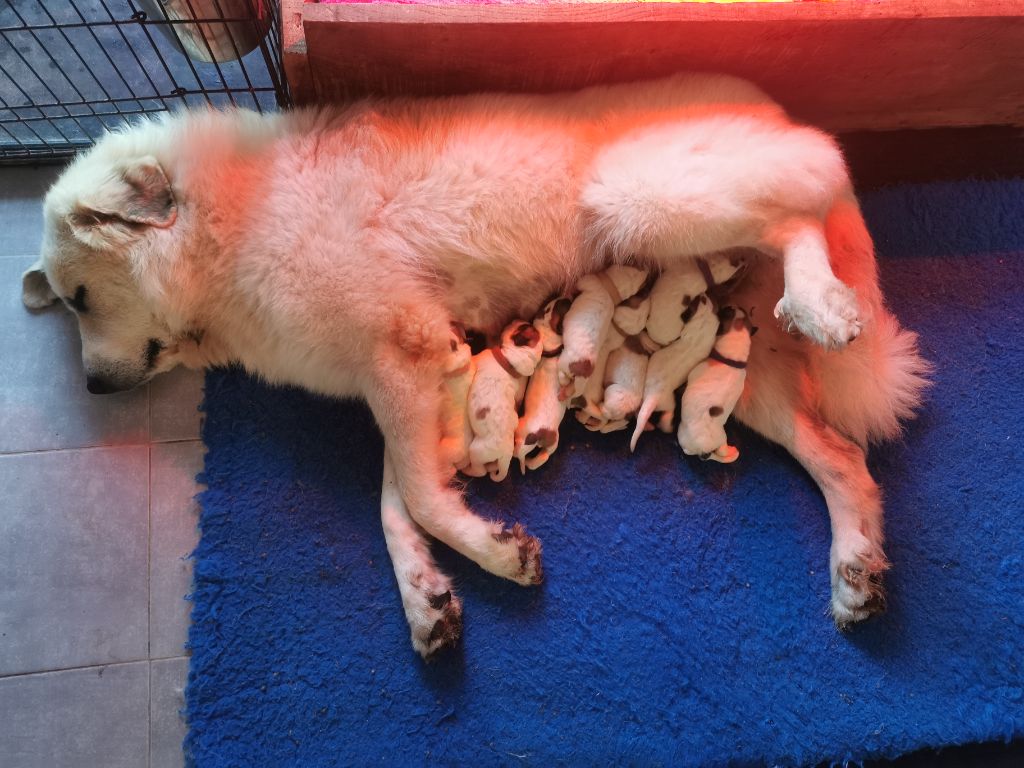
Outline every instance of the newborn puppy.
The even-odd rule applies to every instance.
[[[724,426],[743,390],[752,335],[756,332],[743,310],[725,306],[719,314],[720,325],[711,355],[690,372],[680,404],[681,420],[677,435],[679,443],[686,455],[699,455],[701,459],[710,459],[729,464],[738,458],[739,451],[728,444]]]
[[[604,397],[601,408],[604,425],[600,428],[603,433],[627,428],[628,420],[637,413],[642,403],[645,379],[649,361],[647,352],[638,335],[627,337],[622,346],[609,355],[604,378],[605,388]]]
[[[474,373],[474,359],[463,326],[453,322],[450,327],[450,353],[445,360],[443,376],[440,416],[442,433],[441,448],[444,461],[457,469],[463,469],[469,461],[469,446],[474,436],[468,415],[468,402],[469,392]]]
[[[651,339],[661,346],[667,345],[680,337],[683,328],[682,311],[700,294],[713,292],[715,288],[729,281],[746,266],[746,259],[740,252],[719,252],[700,258],[675,262],[658,276],[651,293],[651,307],[646,329]]]
[[[543,465],[557,449],[560,425],[568,403],[559,399],[558,358],[562,351],[562,335],[564,318],[572,303],[568,297],[559,297],[548,302],[534,321],[534,326],[540,334],[542,353],[540,362],[529,380],[525,396],[524,414],[519,420],[515,435],[514,454],[519,461],[521,472],[525,474],[527,468],[534,470]]]
[[[675,390],[683,384],[691,370],[701,361],[707,357],[713,348],[718,321],[712,302],[705,293],[693,300],[683,313],[684,324],[681,336],[670,344],[653,352],[647,367],[643,400],[638,413],[636,426],[630,442],[631,451],[635,449],[638,439],[655,411],[661,411],[658,427],[665,432],[671,432],[673,415],[675,410]]]
[[[559,359],[558,370],[563,400],[582,393],[584,384],[594,374],[601,349],[607,335],[616,306],[637,293],[644,285],[648,275],[647,271],[627,266],[613,265],[602,273],[586,275],[577,282],[578,294],[564,320],[563,337],[564,350]]]
[[[611,430],[607,429],[608,421],[603,409],[605,394],[609,376],[608,365],[623,346],[627,339],[641,333],[646,323],[650,306],[650,301],[646,291],[642,291],[616,307],[595,370],[585,385],[582,396],[573,402],[574,407],[581,409],[576,412],[577,420],[592,431],[612,431],[623,428],[618,426]]]
[[[474,436],[469,448],[469,465],[462,471],[471,476],[480,477],[488,473],[493,481],[501,481],[506,477],[514,452],[515,435],[518,424],[518,406],[524,396],[527,380],[541,360],[542,350],[540,332],[526,321],[514,321],[502,333],[500,346],[486,349],[474,358],[476,370],[469,393],[469,417]]]

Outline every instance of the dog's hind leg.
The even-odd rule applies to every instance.
[[[424,532],[410,517],[399,490],[390,456],[385,449],[381,498],[381,520],[387,546],[395,573],[406,617],[410,627],[413,647],[425,659],[444,648],[454,645],[461,634],[462,622],[462,607],[459,598],[454,595],[449,577],[439,569],[430,553]]]
[[[829,426],[818,416],[808,401],[806,372],[799,354],[788,360],[783,352],[769,359],[773,352],[766,343],[752,348],[745,393],[737,405],[735,415],[741,422],[788,449],[816,481],[826,500],[832,528],[832,543],[830,552],[831,608],[836,624],[842,628],[885,609],[880,576],[889,566],[883,551],[883,513],[880,490],[868,472],[863,450]]]
[[[451,476],[450,467],[445,468],[439,451],[440,429],[438,421],[440,380],[437,371],[390,358],[385,350],[377,355],[375,381],[367,393],[367,400],[383,433],[399,489],[412,518],[429,533],[490,572],[524,585],[539,584],[543,575],[540,542],[530,535],[518,524],[507,530],[501,522],[484,520],[467,508],[459,492],[448,486]]]

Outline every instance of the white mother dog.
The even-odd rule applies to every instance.
[[[495,336],[513,316],[533,316],[545,298],[616,262],[657,269],[687,258],[743,246],[764,253],[732,300],[740,306],[775,307],[807,340],[766,322],[749,361],[747,385],[735,417],[790,449],[820,484],[832,517],[832,612],[840,625],[865,618],[880,605],[877,577],[884,567],[881,500],[863,457],[868,440],[893,436],[918,400],[924,368],[912,334],[902,331],[881,300],[872,250],[839,148],[827,134],[794,123],[754,85],[733,78],[701,75],[543,96],[482,95],[432,100],[363,101],[340,107],[263,116],[237,111],[180,113],[107,136],[66,170],[46,197],[42,259],[24,276],[24,302],[36,308],[60,298],[78,315],[88,389],[97,393],[127,390],[180,363],[196,367],[233,361],[273,382],[287,382],[332,396],[366,398],[384,435],[395,484],[415,526],[388,526],[389,547],[401,560],[413,637],[442,637],[416,647],[430,653],[458,636],[449,579],[437,571],[419,537],[421,528],[495,574],[528,586],[540,579],[540,548],[523,530],[478,518],[465,505],[439,452],[439,393],[451,319]]]

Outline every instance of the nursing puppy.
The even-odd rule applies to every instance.
[[[519,421],[518,408],[524,397],[528,378],[533,373],[542,356],[541,336],[537,329],[523,321],[515,321],[503,332],[500,345],[491,347],[474,357],[475,371],[469,393],[468,408],[470,423],[474,436],[469,448],[469,464],[462,470],[466,475],[479,477],[488,474],[496,483],[504,480],[515,451],[515,435]]]
[[[631,452],[635,450],[638,441],[654,413],[660,413],[656,426],[663,432],[671,432],[675,409],[675,392],[685,381],[691,370],[710,353],[713,348],[718,322],[713,303],[705,293],[693,298],[682,314],[684,321],[681,336],[670,344],[653,351],[647,366],[642,399],[630,445]]]
[[[680,404],[680,423],[677,433],[677,439],[685,454],[726,463],[734,462],[739,456],[738,450],[728,444],[724,426],[743,390],[752,336],[756,332],[744,311],[726,306],[719,314],[719,327],[712,353],[689,373]]]
[[[881,495],[866,468],[864,451],[869,441],[893,437],[917,404],[924,381],[914,335],[900,329],[879,292],[873,251],[840,152],[831,137],[795,123],[756,86],[730,77],[694,75],[552,95],[481,95],[431,100],[380,100],[272,115],[206,110],[175,114],[106,136],[67,168],[46,197],[41,259],[23,278],[23,298],[31,308],[61,300],[78,316],[87,386],[95,394],[132,388],[181,363],[193,367],[235,363],[271,382],[301,386],[329,396],[366,399],[382,431],[399,493],[416,529],[438,538],[490,572],[528,586],[541,580],[540,545],[520,527],[483,520],[468,509],[439,450],[442,371],[452,319],[495,337],[512,318],[532,316],[547,297],[570,289],[583,276],[619,263],[660,270],[694,257],[739,247],[762,252],[732,299],[741,306],[779,307],[783,323],[765,323],[749,360],[746,388],[735,418],[788,448],[822,487],[832,520],[832,611],[839,625],[865,618],[880,607],[878,577],[884,566]],[[431,616],[449,639],[455,599],[445,602],[426,587],[437,573],[422,538],[397,537],[406,566],[395,574],[422,609],[407,612],[414,623]],[[431,636],[434,626],[412,626],[414,636]],[[803,334],[797,339],[780,326],[790,322]]]
[[[597,382],[596,387],[600,390],[604,364],[607,358],[607,351],[604,344],[616,307],[643,288],[648,275],[647,271],[625,266],[615,265],[602,272],[583,276],[577,286],[578,293],[564,320],[563,339],[563,352],[559,359],[558,369],[563,398],[581,395],[588,380],[595,376]]]
[[[443,369],[443,386],[440,406],[441,440],[441,450],[444,462],[462,470],[469,463],[469,446],[473,438],[473,432],[469,416],[468,398],[475,371],[475,362],[463,328],[458,323],[452,323],[449,338],[450,353],[446,356]]]
[[[534,326],[540,334],[542,351],[542,357],[528,382],[525,396],[523,416],[519,420],[515,435],[515,456],[520,465],[521,473],[525,474],[527,469],[534,470],[543,465],[557,449],[560,425],[565,413],[568,403],[559,397],[558,360],[562,350],[563,321],[572,301],[567,297],[558,297],[548,302],[534,321]]]

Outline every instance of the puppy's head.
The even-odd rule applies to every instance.
[[[464,326],[460,323],[452,322],[450,326],[450,333],[449,344],[450,352],[445,361],[444,365],[445,373],[453,373],[461,370],[468,364],[472,355]]]
[[[747,312],[740,308],[732,306],[726,306],[718,313],[719,321],[719,327],[716,335],[721,336],[731,332],[741,331],[748,332],[751,337],[757,332],[757,328],[753,326]]]
[[[550,299],[536,316],[533,325],[539,332],[546,352],[558,348],[561,344],[561,339],[565,317],[571,306],[571,300],[563,296]]]
[[[102,145],[73,163],[48,192],[44,205],[44,229],[40,259],[23,274],[23,304],[37,310],[60,300],[78,319],[88,391],[99,394],[129,389],[174,365],[166,351],[172,342],[170,330],[150,309],[151,301],[142,289],[142,265],[160,250],[160,236],[174,225],[178,210],[169,181],[154,157],[119,158]]]

